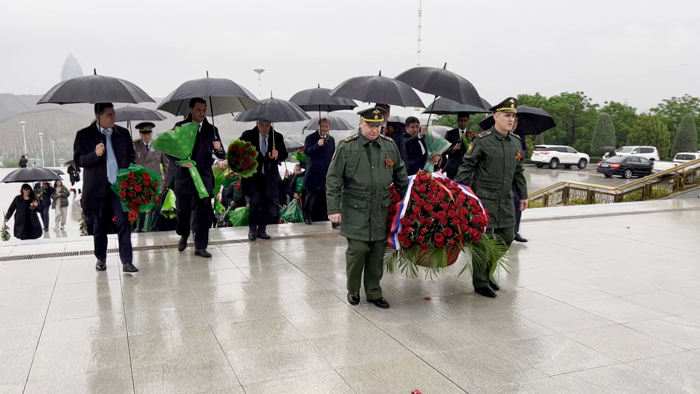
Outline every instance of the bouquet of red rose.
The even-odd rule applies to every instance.
[[[304,148],[301,148],[293,154],[292,155],[299,163],[304,164],[308,163],[308,157],[305,153]]]
[[[139,213],[153,210],[155,204],[160,202],[159,196],[160,192],[158,187],[161,180],[160,176],[156,172],[138,165],[131,164],[129,168],[119,170],[116,183],[112,185],[112,189],[120,198],[124,212],[128,212],[129,222],[137,222]]]
[[[256,148],[248,142],[237,140],[233,140],[228,148],[227,157],[229,166],[232,172],[237,173],[240,177],[245,178],[251,177],[256,173],[258,165],[257,159],[258,153]]]
[[[477,196],[467,187],[457,183],[437,173],[433,174],[419,171],[417,175],[409,178],[409,186],[405,196],[401,196],[392,185],[392,205],[389,211],[390,229],[388,240],[390,251],[386,257],[387,269],[392,273],[397,267],[415,277],[422,267],[430,277],[456,262],[461,251],[469,250],[469,258],[478,255],[480,259],[474,259],[461,271],[460,275],[470,269],[475,260],[494,262],[498,260],[505,248],[498,241],[484,236],[489,219],[488,213]]]

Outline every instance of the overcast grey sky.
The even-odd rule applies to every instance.
[[[316,0],[182,1],[122,0],[109,2],[90,0],[0,0],[3,10],[0,16],[0,92],[22,94],[42,94],[59,81],[61,68],[68,53],[73,53],[86,73],[97,67],[98,73],[132,81],[154,97],[163,97],[185,80],[204,77],[207,69],[211,76],[230,78],[258,94],[256,67],[264,67],[262,94],[287,99],[297,91],[318,85],[331,88],[350,77],[378,73],[392,77],[416,64],[417,14],[418,0]],[[688,93],[700,97],[700,26],[697,22],[700,4],[697,0],[583,0],[507,0],[491,1],[423,0],[423,65],[442,67],[443,63],[472,82],[482,96],[493,103],[513,94],[539,92],[547,96],[563,92],[582,90],[597,102],[612,100],[626,102],[644,111],[663,99]]]

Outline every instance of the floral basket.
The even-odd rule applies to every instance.
[[[231,172],[236,173],[243,178],[248,178],[254,175],[257,171],[258,164],[257,159],[258,153],[255,147],[248,142],[237,140],[233,140],[229,146],[227,154],[227,159]]]
[[[156,204],[160,202],[160,194],[159,185],[161,181],[160,176],[154,171],[138,165],[131,164],[129,168],[119,170],[117,177],[117,182],[112,185],[112,189],[120,198],[123,211],[128,213],[129,221],[133,223],[138,220],[139,212],[143,212],[152,211]]]
[[[398,269],[415,278],[422,269],[428,276],[432,277],[455,263],[463,250],[468,252],[468,262],[459,275],[471,270],[473,265],[483,261],[491,263],[499,261],[507,249],[499,240],[484,236],[489,219],[488,213],[477,196],[467,187],[454,182],[440,174],[435,174],[419,171],[417,175],[410,177],[407,193],[402,197],[392,185],[392,204],[389,211],[390,229],[388,236],[389,251],[385,257],[386,267],[389,272],[394,272]]]

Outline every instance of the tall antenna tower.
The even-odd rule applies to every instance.
[[[261,76],[265,69],[261,67],[259,67],[254,69],[254,70],[258,75],[258,82],[259,94],[258,96],[259,100],[262,96],[261,83]]]
[[[422,27],[422,0],[419,0],[418,17],[418,26],[417,49],[417,62],[416,66],[421,66],[421,47],[422,39],[421,41]],[[420,112],[420,108],[414,107],[414,113],[417,118]]]

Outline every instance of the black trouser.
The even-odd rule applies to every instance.
[[[249,227],[251,231],[265,231],[272,218],[279,215],[279,208],[277,198],[269,197],[267,191],[267,187],[264,185],[254,185],[250,199]]]
[[[45,202],[42,204],[41,211],[41,217],[45,231],[49,228],[50,207],[50,203]]]
[[[116,222],[118,230],[118,240],[119,254],[122,264],[132,263],[131,226],[128,220],[128,213],[123,212],[120,200],[118,196],[110,191],[109,202],[109,206],[104,208],[91,210],[91,214],[94,226],[94,250],[95,256],[99,259],[106,259],[107,246],[108,244],[107,235],[108,229],[113,218],[116,217]]]
[[[192,227],[195,234],[195,249],[206,249],[208,245],[208,235],[211,224],[211,210],[212,212],[211,198],[207,198],[201,199],[197,196],[188,194],[176,194],[176,203],[178,215],[178,219],[177,234],[188,238]],[[194,215],[196,219],[196,226],[192,226],[191,219]]]
[[[327,215],[320,213],[326,211],[325,188],[321,187],[322,188],[308,188],[304,189],[303,210],[304,220],[325,220]]]

